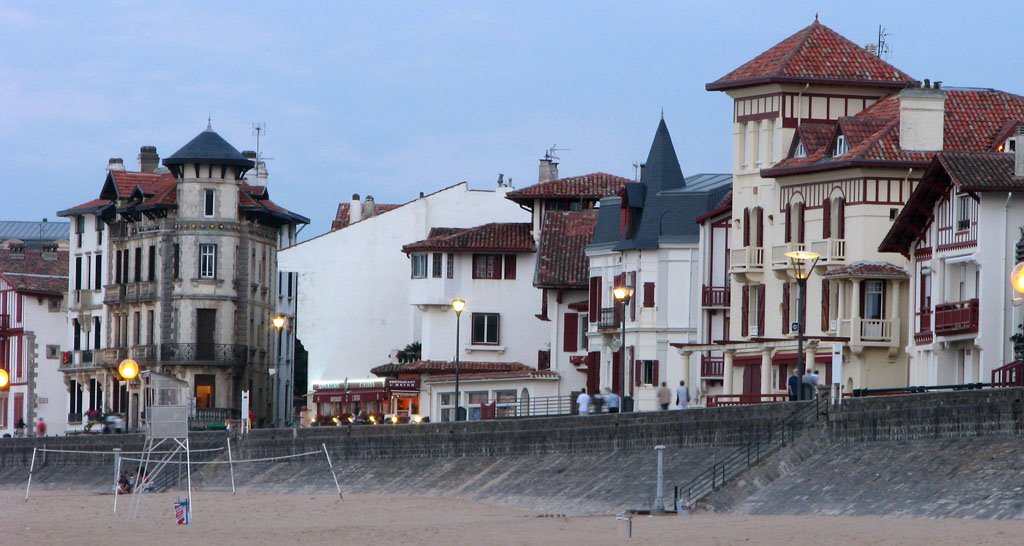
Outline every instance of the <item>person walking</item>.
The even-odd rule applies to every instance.
[[[789,399],[791,401],[797,401],[799,398],[799,391],[801,383],[799,375],[798,369],[794,368],[787,382]]]
[[[687,409],[690,399],[688,388],[685,384],[685,380],[681,380],[678,387],[676,392],[677,396],[676,404],[678,409],[682,410]]]
[[[810,400],[815,399],[817,394],[817,387],[819,380],[816,369],[810,368],[803,378],[803,382],[806,393],[805,399]]]
[[[581,391],[576,400],[579,415],[585,415],[589,413],[591,398],[587,393],[585,386]]]
[[[25,436],[26,423],[23,418],[19,418],[15,426],[15,437],[21,437]]]
[[[47,426],[45,420],[41,417],[39,417],[36,426],[36,437],[46,437]]]
[[[667,410],[671,401],[671,390],[667,387],[666,382],[662,382],[656,391],[656,396],[657,402],[661,410]]]
[[[620,413],[620,397],[616,393],[612,392],[609,388],[604,388],[604,396],[605,402],[608,408],[608,413]]]

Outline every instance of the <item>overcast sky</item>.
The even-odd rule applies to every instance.
[[[520,188],[536,182],[538,160],[549,146],[558,144],[561,176],[601,171],[633,177],[633,163],[644,160],[663,108],[685,174],[728,171],[731,145],[730,100],[722,93],[704,91],[704,86],[812,22],[817,11],[822,22],[860,45],[876,41],[879,24],[891,34],[889,61],[918,79],[942,80],[945,86],[992,87],[1024,95],[1024,2],[750,2],[463,1],[459,2],[41,2],[0,2],[0,220],[37,220],[98,196],[108,157],[122,157],[129,169],[136,169],[139,145],[155,145],[165,158],[205,128],[210,115],[214,129],[240,150],[256,148],[252,122],[267,124],[261,151],[269,160],[271,198],[312,220],[302,238],[328,230],[338,202],[356,193],[373,195],[378,203],[400,203],[465,179],[478,188],[492,188],[499,172]]]

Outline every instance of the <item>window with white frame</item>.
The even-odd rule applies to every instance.
[[[455,421],[455,395],[454,391],[449,393],[440,393],[440,418],[442,422],[448,422]]]
[[[970,226],[970,215],[971,197],[965,194],[957,197],[957,220],[956,229],[959,231],[967,230]]]
[[[640,379],[642,384],[647,385],[653,385],[655,382],[655,373],[656,361],[652,360],[640,360]]]
[[[216,278],[217,245],[213,244],[199,244],[199,278],[204,279],[212,279]]]
[[[215,213],[215,198],[216,194],[214,189],[204,189],[204,217],[213,217]]]
[[[807,153],[802,141],[797,141],[797,145],[793,157],[798,158],[806,157]]]
[[[587,332],[589,325],[587,313],[580,313],[578,316],[578,326],[577,330],[578,336],[577,344],[578,350],[588,350],[588,343]]]
[[[433,253],[431,266],[432,270],[431,274],[432,278],[441,278],[443,271],[443,253]]]
[[[427,254],[413,254],[411,257],[411,278],[426,278],[427,274]]]
[[[836,140],[834,153],[833,156],[836,157],[840,156],[848,152],[848,145],[844,135],[838,135]]]
[[[866,280],[864,283],[864,298],[862,319],[877,320],[884,318],[884,282],[881,280]]]
[[[499,314],[495,313],[473,313],[472,318],[472,344],[488,344],[497,345],[499,342]]]

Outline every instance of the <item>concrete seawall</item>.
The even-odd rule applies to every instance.
[[[714,459],[747,442],[797,410],[798,404],[763,405],[667,412],[400,426],[369,426],[288,430],[257,430],[232,445],[234,459],[253,459],[317,451],[325,444],[336,466],[344,491],[453,496],[506,503],[547,513],[590,514],[648,507],[653,498],[656,459],[653,446],[666,444],[666,479],[669,490],[706,470]],[[720,492],[720,508],[756,513],[869,513],[885,499],[884,487],[860,496],[860,502],[838,508],[823,501],[836,486],[821,475],[840,476],[851,489],[868,479],[864,456],[905,461],[904,472],[916,464],[941,459],[928,454],[953,440],[965,446],[988,442],[993,449],[977,456],[996,456],[1019,468],[1024,455],[999,447],[1001,442],[1020,442],[1023,389],[984,390],[846,400],[820,419],[814,437],[789,448],[801,456],[779,456],[775,469],[753,468],[748,479],[735,481],[745,488]],[[236,484],[243,488],[280,491],[325,492],[335,489],[324,457],[318,455],[278,462],[236,465]],[[0,487],[24,487],[32,446],[109,451],[115,447],[135,451],[143,446],[141,434],[95,437],[0,440]],[[48,452],[44,464],[33,479],[33,487],[109,488],[112,457]],[[193,475],[200,489],[228,489],[231,480],[226,465],[202,466]],[[225,447],[227,433],[210,432],[190,435],[193,448]],[[917,495],[908,481],[908,492],[887,513],[917,514],[907,509]],[[808,489],[803,477],[832,486],[809,495],[792,495],[793,491]],[[963,515],[963,506],[944,512],[941,502],[929,515]],[[980,517],[1016,517],[1004,506]],[[960,464],[969,464],[973,452],[965,447],[957,452]],[[994,479],[986,485],[1018,498]],[[788,492],[793,502],[780,503],[773,500]],[[223,452],[208,455],[226,459]]]

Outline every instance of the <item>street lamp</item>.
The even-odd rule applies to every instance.
[[[798,392],[797,400],[804,400],[803,378],[806,372],[806,367],[804,351],[804,329],[805,325],[804,300],[806,296],[806,283],[820,257],[818,253],[807,251],[796,251],[783,254],[790,259],[792,271],[798,285],[797,302],[797,332],[798,344],[797,349],[798,369],[801,383]]]
[[[130,385],[127,391],[128,395],[127,406],[127,416],[128,420],[126,428],[130,431],[132,423],[131,396],[130,384],[138,375],[140,371],[140,367],[136,361],[130,358],[126,358],[119,363],[118,368],[119,375]]]
[[[461,312],[465,309],[466,302],[461,299],[456,299],[452,301],[451,306],[456,315],[456,336],[455,359],[455,421],[460,421],[460,360],[460,322]]]
[[[4,369],[0,369],[0,390],[6,389],[10,383],[10,377],[8,372]]]
[[[621,350],[622,352],[620,360],[621,368],[621,388],[623,398],[626,394],[626,373],[627,369],[626,358],[626,309],[630,302],[634,294],[634,288],[624,284],[613,288],[612,292],[614,299],[622,304],[621,337]]]
[[[282,341],[282,331],[288,321],[285,316],[278,314],[272,318],[272,325],[278,332],[276,348],[276,370],[274,376],[274,427],[280,426],[280,416],[282,408],[281,377]]]

